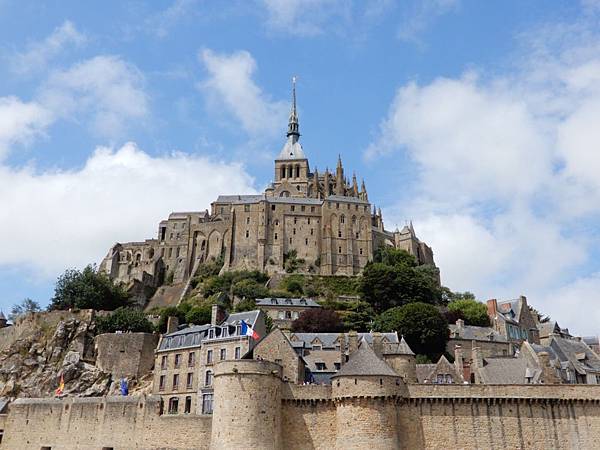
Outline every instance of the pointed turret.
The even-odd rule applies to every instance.
[[[356,175],[357,174],[353,173],[352,181],[353,197],[359,197],[359,193]]]
[[[292,104],[289,117],[287,134],[286,132],[287,141],[277,159],[279,160],[302,159],[307,159],[299,142],[300,133],[299,132],[299,123],[296,104],[296,78],[293,76],[292,83]]]
[[[343,167],[340,154],[339,156],[338,154],[338,162],[336,170],[336,187],[335,194],[340,196],[344,196],[345,192],[345,188],[344,177]]]
[[[299,124],[297,111],[296,104],[296,77],[292,77],[292,104],[290,113],[288,126],[287,137],[294,136],[296,142],[300,136],[299,129]]]
[[[361,199],[367,201],[368,201],[368,195],[365,184],[364,179],[363,178],[361,181]]]
[[[323,190],[324,194],[324,197],[328,197],[330,194],[330,174],[328,168],[326,168],[324,175],[324,186]]]
[[[312,195],[315,199],[320,197],[319,186],[319,175],[318,170],[315,166],[313,177]]]

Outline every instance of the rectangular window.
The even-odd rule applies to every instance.
[[[246,212],[250,212],[250,205],[244,205],[244,211]]]
[[[245,237],[248,238],[249,236],[249,230],[246,230],[245,233]]]
[[[316,362],[318,363],[315,363],[317,371],[318,370],[325,370],[326,368],[326,367],[325,363],[321,362]]]
[[[341,367],[341,363],[337,362],[335,362],[334,365],[336,372],[338,369],[339,371]]]
[[[207,350],[207,363],[209,364],[213,362],[213,350]]]
[[[221,348],[220,351],[220,360],[225,360],[226,358],[226,350],[225,348]]]
[[[205,386],[211,386],[212,384],[213,374],[211,370],[207,370],[205,376]]]
[[[175,354],[174,367],[177,368],[180,366],[181,362],[181,354]]]
[[[297,219],[298,218],[294,217],[294,224],[297,224]]]
[[[241,355],[241,347],[235,347],[235,359],[240,359]]]
[[[277,240],[278,238],[278,234],[276,233],[274,233],[274,240]]]
[[[292,244],[292,239],[290,236],[289,241],[289,243]]]
[[[293,228],[293,235],[296,235],[296,228]]]
[[[161,375],[159,381],[159,391],[163,391],[165,388],[165,375]]]
[[[246,223],[249,224],[250,224],[250,217],[247,217],[246,219]]]
[[[274,211],[275,211],[276,207],[276,205],[271,205],[271,210]]]
[[[342,236],[342,232],[340,231],[342,230],[338,231],[338,238],[341,238]]]
[[[305,206],[303,206],[305,205],[301,206],[301,211],[303,211],[304,212],[305,210]]]
[[[178,389],[179,381],[179,374],[174,374],[173,377],[173,390],[177,390]]]
[[[308,246],[308,239],[305,239],[305,245]]]
[[[187,380],[186,385],[187,389],[191,389],[193,386],[193,373],[188,373],[187,376]]]
[[[295,211],[295,207],[293,204],[291,207],[291,211]]]
[[[188,367],[194,367],[195,365],[195,352],[190,352],[188,355]]]
[[[191,413],[192,399],[192,397],[191,396],[187,396],[185,400],[185,406],[184,413],[187,414]]]
[[[166,356],[162,356],[161,361],[161,369],[164,370],[168,367],[167,366],[168,356],[164,355]]]
[[[207,394],[203,394],[202,399],[203,400],[202,405],[202,414],[212,414],[213,410],[213,394],[211,393],[205,393]]]

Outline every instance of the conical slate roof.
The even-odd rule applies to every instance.
[[[398,350],[397,353],[399,354],[403,354],[414,355],[414,353],[407,343],[403,336],[402,336],[401,340],[398,346]]]
[[[357,351],[351,354],[348,362],[345,363],[337,373],[332,376],[331,378],[345,376],[393,376],[397,377],[398,375],[395,371],[376,355],[369,345],[365,342],[361,340],[361,344]]]

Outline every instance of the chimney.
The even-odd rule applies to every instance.
[[[178,330],[179,322],[178,317],[174,316],[169,316],[167,320],[167,328],[166,333],[169,334],[174,332]]]
[[[350,355],[355,352],[358,348],[358,333],[355,331],[352,331],[348,332],[348,354]]]
[[[491,299],[487,301],[487,305],[488,315],[492,321],[493,320],[494,320],[496,316],[497,312],[497,300],[495,299]]]
[[[372,341],[373,349],[376,355],[380,358],[382,358],[383,353],[383,349],[382,334],[379,332],[372,332]]]
[[[472,341],[472,357],[471,372],[474,376],[474,383],[481,383],[480,372],[479,370],[483,368],[483,358],[480,347],[478,347],[475,341]]]
[[[462,319],[457,319],[456,322],[456,326],[460,335],[460,332],[464,330],[464,320]]]
[[[455,359],[454,363],[455,365],[456,371],[464,377],[464,364],[462,347],[459,345],[455,345],[454,354]]]
[[[346,361],[346,341],[344,333],[340,333],[338,337],[338,338],[340,345],[340,368]]]
[[[543,351],[537,354],[540,365],[540,369],[542,370],[541,377],[541,381],[545,384],[556,384],[560,383],[560,379],[558,378],[554,369],[551,365],[550,360],[550,356],[548,352]]]
[[[221,324],[225,318],[225,311],[221,305],[217,304],[213,304],[212,306],[211,315],[211,325],[215,326]]]

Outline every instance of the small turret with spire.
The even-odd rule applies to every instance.
[[[341,157],[341,155],[338,155],[338,161],[336,171],[336,189],[335,194],[340,196],[344,196],[345,194],[344,172]]]
[[[315,166],[315,169],[313,175],[312,197],[316,198],[320,198],[319,185],[319,175],[318,170]]]
[[[359,196],[358,184],[357,182],[356,173],[353,173],[352,182],[353,197],[354,197],[358,198]]]
[[[287,137],[292,137],[294,142],[298,141],[300,135],[299,130],[299,124],[296,103],[296,78],[295,75],[292,79],[292,104],[290,113],[289,118],[288,126]]]
[[[364,180],[364,178],[361,182],[361,199],[367,201],[368,201],[368,196]]]

